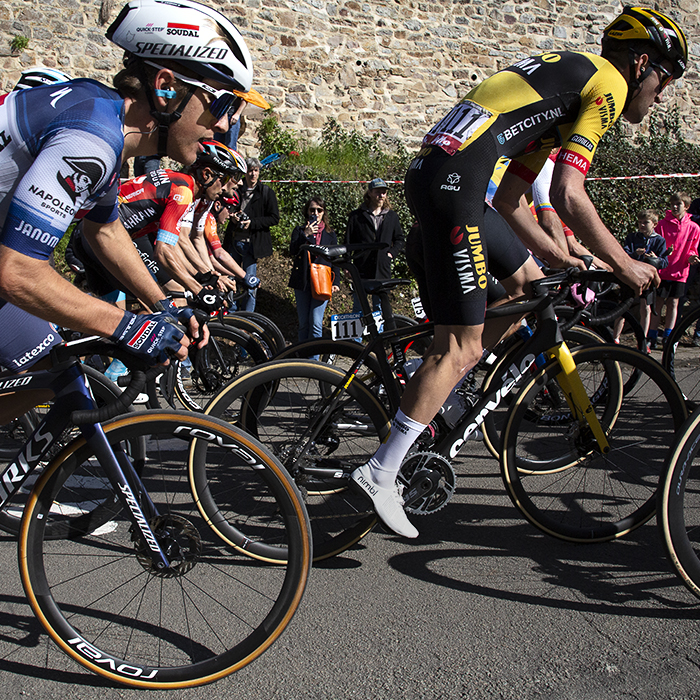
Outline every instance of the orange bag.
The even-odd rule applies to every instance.
[[[309,261],[310,279],[312,296],[314,299],[326,301],[330,300],[332,295],[332,287],[334,279],[334,275],[331,268],[326,265],[311,262],[311,256],[308,252]]]

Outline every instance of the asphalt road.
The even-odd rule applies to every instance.
[[[357,548],[314,570],[301,609],[281,639],[258,660],[231,677],[205,688],[147,694],[149,698],[288,700],[331,698],[352,699],[512,698],[617,700],[627,698],[700,699],[698,632],[699,602],[682,587],[666,563],[653,521],[624,540],[603,545],[573,546],[550,539],[519,519],[503,489],[496,463],[471,442],[469,452],[459,460],[457,493],[450,504],[429,518],[415,518],[422,536],[409,542],[378,532],[370,534]],[[5,572],[0,598],[0,698],[98,698],[108,700],[139,697],[143,692],[115,687],[90,674],[57,651],[35,621],[24,598],[17,571],[15,543],[8,537],[0,537],[0,565]]]

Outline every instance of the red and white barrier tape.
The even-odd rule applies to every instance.
[[[700,173],[675,173],[673,174],[663,174],[647,175],[625,176],[605,177],[587,178],[587,181],[602,181],[623,180],[646,179],[658,179],[681,178],[700,177]]]
[[[265,183],[290,184],[368,184],[372,181],[364,181],[360,180],[350,181],[322,180],[264,180]],[[384,180],[388,184],[404,184],[404,180]]]
[[[586,182],[649,179],[691,178],[700,177],[700,172],[696,173],[684,173],[662,174],[647,175],[621,176],[597,177],[587,178]],[[349,181],[327,180],[264,180],[265,183],[288,184],[367,184],[371,181],[355,180]],[[386,180],[387,184],[401,185],[405,182],[401,180]]]

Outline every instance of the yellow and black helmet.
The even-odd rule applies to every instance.
[[[603,34],[603,42],[607,39],[613,39],[621,41],[629,41],[633,46],[636,42],[653,45],[662,57],[670,62],[673,67],[673,76],[676,80],[681,77],[686,69],[688,53],[687,41],[683,32],[675,22],[665,15],[655,10],[641,7],[625,6],[623,12],[606,27]]]

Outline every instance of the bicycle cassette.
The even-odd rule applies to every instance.
[[[398,477],[399,482],[403,485],[404,509],[409,513],[420,515],[428,515],[441,509],[449,502],[455,490],[456,480],[456,475],[447,459],[436,453],[428,452],[418,452],[410,455],[403,461]]]

